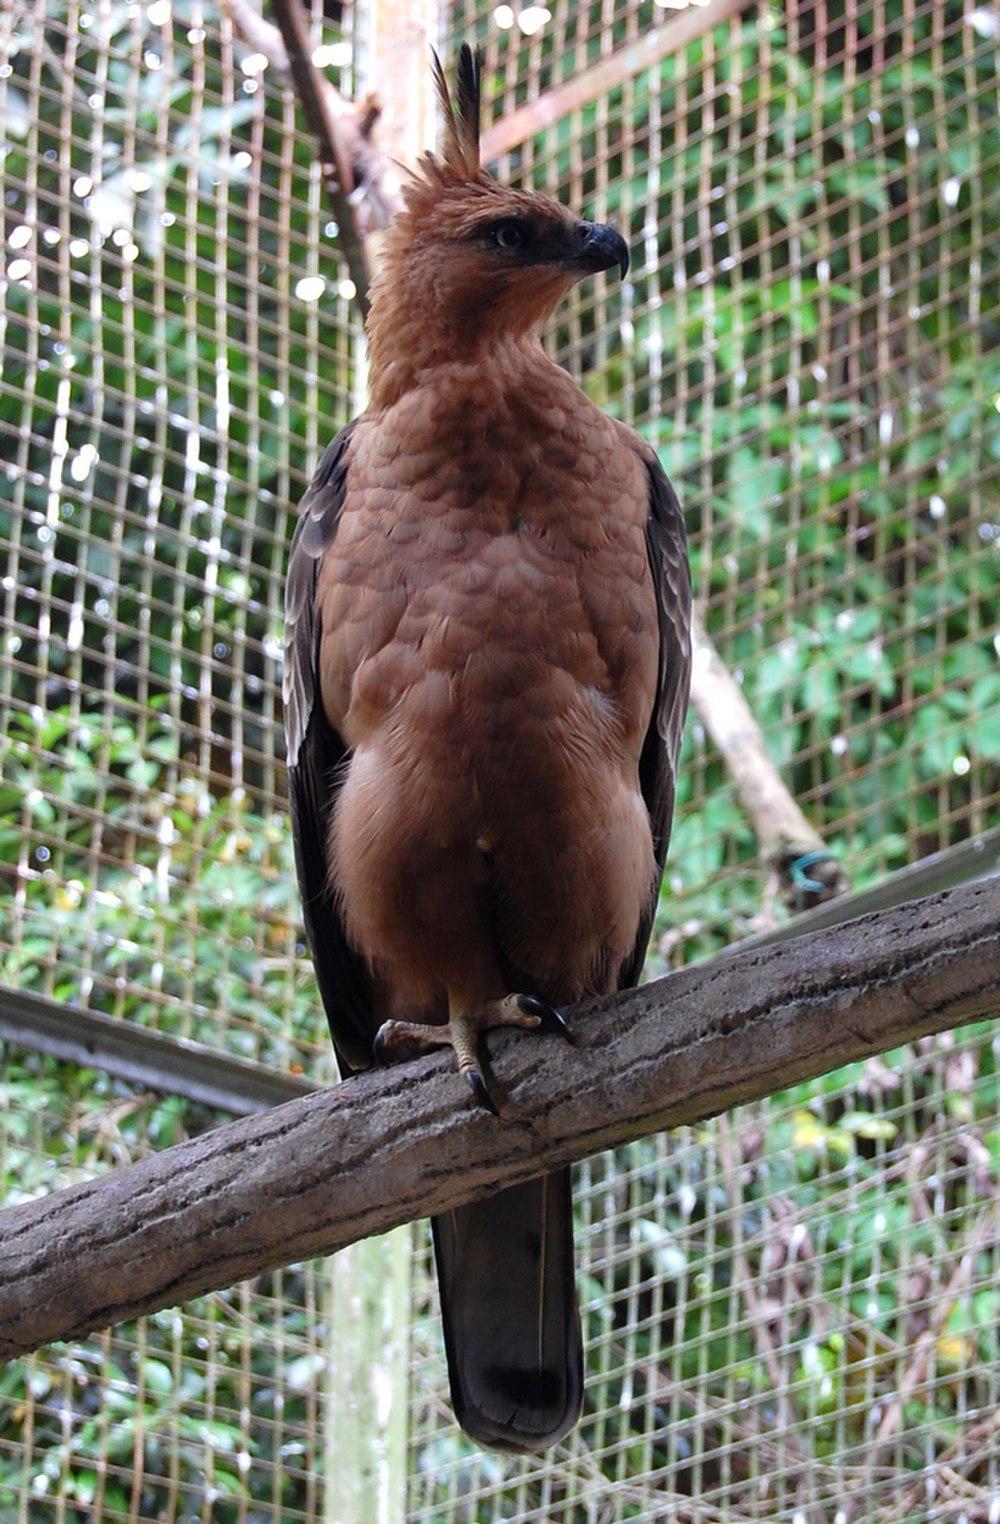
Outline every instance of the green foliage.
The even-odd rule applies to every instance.
[[[109,732],[85,712],[79,724],[66,725],[62,716],[13,715],[6,738],[4,780],[0,793],[0,863],[16,869],[23,846],[23,820],[42,836],[64,824],[54,867],[26,881],[23,902],[24,933],[7,952],[1,968],[6,983],[46,990],[66,1003],[107,1004],[127,1019],[217,1046],[221,1024],[229,1050],[287,1069],[313,1059],[321,1071],[329,1055],[323,1020],[300,942],[299,911],[289,831],[283,812],[260,817],[230,793],[217,798],[190,777],[172,793],[163,786],[177,746],[169,719],[142,745],[128,719],[119,719]],[[137,841],[134,865],[105,867],[97,884],[89,883],[92,821],[72,814],[77,803],[101,809],[108,841],[125,832]]]

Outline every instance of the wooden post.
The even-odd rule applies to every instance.
[[[440,29],[439,0],[373,0],[370,9],[370,87],[377,88],[382,109],[379,125],[379,145],[386,157],[410,166],[424,150],[432,146],[435,136],[435,101],[430,65],[430,50],[438,44]]]
[[[328,1262],[330,1316],[328,1384],[325,1434],[326,1478],[323,1524],[406,1524],[412,1237],[415,1228],[408,1223],[385,1236],[354,1244]],[[388,204],[396,198],[402,173],[397,164],[411,165],[435,138],[435,107],[429,56],[439,33],[439,0],[373,0],[370,11],[368,88],[376,90],[382,108],[378,126],[379,149],[384,157],[380,193]],[[381,233],[372,229],[366,239],[370,264],[377,266]]]
[[[406,1512],[409,1364],[411,1225],[405,1225],[382,1237],[356,1243],[328,1262],[328,1353],[324,1447],[326,1459],[323,1524],[404,1524]]]

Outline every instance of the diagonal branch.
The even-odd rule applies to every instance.
[[[736,952],[641,988],[589,1003],[572,1018],[580,1045],[510,1033],[493,1037],[494,1091],[506,1114],[500,1122],[474,1106],[444,1055],[376,1072],[236,1122],[91,1182],[0,1212],[0,1356],[7,1358],[175,1303],[297,1260],[327,1253],[412,1219],[437,1213],[620,1142],[708,1116],[852,1061],[1000,1009],[1000,893],[995,880],[964,887],[780,944]]]
[[[624,45],[487,127],[482,140],[484,160],[496,159],[523,145],[540,132],[627,84],[637,76],[652,69],[664,58],[676,53],[714,27],[730,19],[749,6],[750,0],[702,0]]]
[[[320,168],[330,204],[339,229],[339,241],[363,316],[367,315],[371,270],[351,199],[355,188],[353,169],[346,152],[336,114],[332,108],[323,78],[313,60],[307,18],[298,0],[273,0],[292,82],[319,150]]]
[[[790,910],[806,910],[846,892],[850,886],[846,874],[790,793],[768,752],[764,736],[737,681],[726,666],[696,611],[693,622],[692,702],[719,751],[757,837],[759,854]]]
[[[293,87],[315,140],[328,199],[338,227],[338,243],[355,286],[355,299],[362,317],[366,317],[373,261],[368,236],[389,223],[399,200],[389,165],[373,141],[373,130],[382,110],[375,96],[369,95],[356,104],[345,99],[313,63],[308,21],[299,0],[273,0],[278,27],[264,18],[250,0],[223,0],[237,35],[249,46],[262,54],[281,78]]]

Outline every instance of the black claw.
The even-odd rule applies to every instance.
[[[385,1066],[389,1064],[391,1059],[386,1038],[383,1029],[379,1028],[373,1040],[372,1049],[373,1058],[377,1064]]]
[[[522,994],[517,997],[518,1006],[523,1013],[539,1017],[540,1031],[560,1036],[571,1045],[576,1045],[576,1039],[572,1031],[559,1011],[549,1003],[532,996]]]
[[[476,1100],[495,1116],[500,1117],[499,1112],[480,1073],[472,1068],[464,1071],[470,1088]]]

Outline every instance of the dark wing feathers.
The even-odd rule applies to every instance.
[[[640,923],[633,955],[622,971],[621,987],[633,985],[640,977],[658,900],[660,882],[668,848],[674,805],[677,762],[689,694],[691,669],[691,587],[684,522],[679,502],[657,458],[651,452],[646,458],[650,489],[649,512],[646,528],[647,554],[657,600],[659,639],[659,667],[656,697],[639,764],[640,787],[651,821],[655,859],[658,870],[652,893]]]
[[[290,807],[297,871],[305,925],[320,990],[341,1068],[361,1069],[370,1065],[373,1026],[371,981],[367,968],[348,943],[328,880],[326,851],[330,816],[348,753],[343,740],[327,720],[320,695],[317,665],[320,632],[315,605],[316,583],[322,555],[334,540],[346,492],[347,448],[354,426],[353,422],[340,432],[323,456],[314,479],[303,500],[291,550],[286,585],[285,638],[283,693]]]
[[[312,482],[302,500],[291,548],[285,588],[285,656],[283,678],[284,723],[288,766],[295,767],[317,697],[316,650],[318,638],[314,608],[316,581],[320,559],[335,537],[346,490],[346,451],[356,420],[341,430],[322,457]]]

